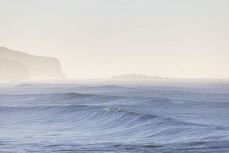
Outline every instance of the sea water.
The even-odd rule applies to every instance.
[[[107,84],[41,83],[22,83],[0,84],[0,153],[49,153],[56,152],[64,153],[105,152],[130,153],[153,152],[184,153],[188,152],[199,153],[229,152],[229,82],[220,83],[215,82],[213,83],[191,83],[169,84],[137,85]]]

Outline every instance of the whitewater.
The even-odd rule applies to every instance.
[[[0,84],[0,153],[49,153],[53,152],[66,153],[84,153],[88,152],[101,153],[142,153],[152,152],[159,153],[185,153],[189,152],[194,153],[229,153],[229,82],[220,82],[216,82],[166,83],[145,84],[99,83],[84,84],[68,83],[23,83],[17,82]]]

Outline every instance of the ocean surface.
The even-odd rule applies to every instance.
[[[97,83],[93,84],[59,83],[21,83],[17,82],[0,84],[0,153],[85,153],[89,152],[98,153],[145,153],[149,152],[162,153],[229,153],[229,82],[215,82],[169,83],[143,84],[125,84],[105,83],[101,84]]]

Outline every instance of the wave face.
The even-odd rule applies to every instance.
[[[229,104],[227,91],[224,86],[220,87],[221,93],[217,88],[215,92],[211,87],[207,92],[199,87],[194,88],[184,87],[179,89],[165,86],[163,91],[161,87],[129,87],[127,88],[115,86],[83,87],[64,85],[59,86],[53,85],[28,85],[22,86],[18,86],[1,87],[0,92],[0,152],[10,153],[13,152],[72,152],[141,152],[172,152],[176,153],[195,152],[229,152],[229,135],[228,112]],[[47,92],[47,88],[54,89]]]

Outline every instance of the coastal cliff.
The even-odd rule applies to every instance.
[[[56,58],[50,57],[37,56],[28,54],[23,52],[17,51],[12,50],[4,47],[0,47],[0,57],[1,61],[0,72],[1,75],[0,80],[17,80],[32,79],[30,80],[39,79],[51,79],[56,78],[61,79],[65,77],[61,69],[61,67],[60,63]]]
[[[28,80],[29,78],[29,71],[27,67],[23,64],[19,62],[14,61],[6,59],[0,59],[0,81],[3,80],[5,81],[10,80]]]

